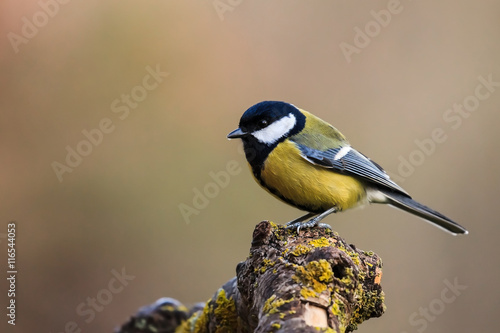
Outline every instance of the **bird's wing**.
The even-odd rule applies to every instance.
[[[366,181],[403,194],[410,197],[403,189],[390,179],[386,172],[376,163],[371,160],[348,145],[340,147],[323,150],[314,149],[302,143],[300,138],[296,138],[299,140],[290,140],[297,145],[302,157],[311,163],[322,167],[331,169],[333,171],[354,176]]]

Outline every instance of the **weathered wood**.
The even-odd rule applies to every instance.
[[[170,303],[162,306],[161,303],[142,309],[116,332],[126,333],[135,332],[314,332],[322,331],[339,332],[350,332],[357,328],[358,324],[370,318],[382,316],[384,309],[384,295],[380,285],[382,261],[374,252],[366,252],[346,243],[343,239],[329,229],[316,228],[301,230],[299,234],[294,230],[290,230],[266,220],[258,224],[254,231],[250,254],[246,260],[237,265],[237,276],[221,287],[202,309],[199,304],[190,311],[175,300],[168,299]]]

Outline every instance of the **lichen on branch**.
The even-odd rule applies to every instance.
[[[237,276],[222,286],[204,306],[193,309],[170,330],[146,330],[127,323],[118,332],[286,332],[290,331],[311,332],[350,332],[356,329],[359,324],[370,318],[381,316],[385,310],[384,295],[380,283],[382,272],[382,261],[375,253],[359,250],[353,245],[348,244],[336,233],[326,228],[315,228],[303,230],[299,233],[268,221],[258,223],[254,231],[249,257],[237,265]],[[161,320],[160,316],[151,308],[151,317]],[[131,318],[137,321],[137,316]]]

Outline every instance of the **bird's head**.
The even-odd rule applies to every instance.
[[[263,101],[249,108],[242,116],[239,123],[239,128],[228,134],[228,139],[241,138],[245,144],[259,144],[269,146],[273,146],[290,136],[299,132],[304,128],[305,122],[305,117],[298,108],[291,104],[283,102],[273,101]]]
[[[254,172],[257,173],[271,151],[281,142],[291,136],[300,132],[305,127],[305,116],[298,108],[291,104],[283,102],[273,101],[263,101],[249,108],[241,117],[238,128],[227,135],[227,139],[242,139],[246,157]]]

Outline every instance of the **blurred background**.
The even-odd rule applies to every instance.
[[[0,266],[7,276],[7,223],[17,221],[17,326],[8,325],[4,313],[0,325],[13,332],[63,332],[78,328],[85,332],[110,332],[141,307],[163,296],[173,297],[188,305],[209,299],[220,286],[235,275],[236,264],[247,257],[254,225],[266,218],[282,224],[303,213],[272,198],[253,181],[238,142],[228,142],[225,135],[237,127],[242,112],[261,100],[284,100],[312,112],[340,129],[356,148],[382,165],[413,197],[455,219],[470,230],[469,236],[454,237],[408,214],[380,205],[332,216],[325,220],[349,242],[380,255],[384,262],[382,285],[386,295],[387,313],[360,325],[359,332],[448,332],[493,331],[498,327],[500,266],[496,250],[500,228],[498,215],[500,88],[500,4],[495,1],[308,1],[95,1],[30,0],[21,2],[3,1],[0,5],[0,201]],[[0,283],[0,308],[6,311],[8,286],[4,277]]]

